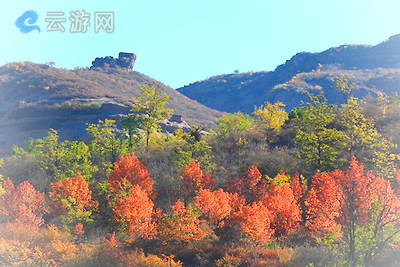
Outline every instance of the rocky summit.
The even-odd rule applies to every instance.
[[[93,62],[92,60],[92,65],[90,68],[91,70],[95,70],[99,68],[120,68],[128,70],[132,70],[136,60],[136,55],[133,53],[120,52],[118,58],[115,58],[111,56],[101,57],[97,57]]]

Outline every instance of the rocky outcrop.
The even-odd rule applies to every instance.
[[[121,68],[129,70],[133,70],[133,67],[136,60],[136,55],[133,53],[120,52],[118,58],[115,58],[111,56],[101,57],[97,57],[93,62],[92,60],[92,65],[89,69],[94,70],[98,68]]]

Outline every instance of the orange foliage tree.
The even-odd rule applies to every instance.
[[[336,221],[339,215],[340,204],[339,197],[339,186],[331,175],[325,172],[319,172],[312,177],[311,187],[305,199],[306,215],[306,227],[313,232],[319,235],[324,235],[332,233],[337,234],[339,233],[340,227]]]
[[[191,161],[184,166],[181,171],[181,180],[185,196],[190,198],[196,195],[200,190],[205,189],[210,189],[214,186],[214,182],[212,176],[208,173],[204,173],[201,169],[199,164],[195,161]]]
[[[234,222],[238,223],[242,232],[247,238],[253,242],[260,243],[264,243],[270,240],[275,231],[271,228],[272,214],[262,203],[258,202],[254,202],[250,205],[245,205],[241,207],[239,211],[234,214],[235,218]]]
[[[260,201],[265,193],[267,192],[267,179],[262,179],[262,175],[258,168],[254,165],[250,165],[247,169],[245,175],[242,177],[235,178],[228,181],[225,186],[228,192],[237,193],[245,197],[248,203],[255,201]]]
[[[121,156],[114,164],[112,172],[109,174],[108,178],[109,190],[110,194],[118,194],[124,196],[130,193],[130,188],[134,185],[139,185],[149,196],[153,196],[153,186],[154,182],[151,178],[150,173],[143,163],[133,154],[125,156]]]
[[[301,217],[300,208],[298,203],[289,184],[277,185],[273,183],[268,187],[268,192],[263,196],[262,202],[268,209],[272,213],[272,217],[271,226],[275,231],[275,236],[280,237],[288,234],[293,232],[299,228],[300,224]]]
[[[204,189],[200,191],[199,195],[195,197],[194,201],[197,206],[200,207],[201,213],[207,218],[210,225],[216,228],[224,227],[225,222],[231,215],[234,212],[242,205],[244,204],[244,200],[239,197],[238,194],[224,192],[221,188],[213,192],[207,189]]]
[[[125,231],[129,234],[131,239],[144,238],[149,238],[153,236],[155,232],[155,225],[152,221],[153,209],[154,205],[152,201],[144,190],[138,185],[134,185],[130,190],[130,194],[126,197],[120,198],[116,200],[115,205],[113,209],[114,216],[117,222],[121,223],[121,226],[123,226]]]
[[[50,184],[51,191],[49,193],[50,205],[54,214],[61,215],[62,222],[66,224],[73,224],[83,222],[92,222],[91,216],[98,205],[98,203],[92,199],[92,194],[88,183],[80,173],[77,173],[75,177],[68,178]]]
[[[0,214],[6,217],[9,222],[15,222],[37,226],[39,226],[43,224],[42,216],[49,211],[48,210],[45,204],[45,198],[44,193],[38,192],[30,183],[26,181],[22,182],[16,186],[10,179],[5,179],[3,183],[3,189],[4,191],[2,195],[0,195]]]
[[[307,219],[306,226],[313,231],[329,233],[333,233],[338,236],[342,235],[343,247],[346,252],[346,261],[351,266],[355,266],[360,263],[360,255],[363,254],[365,260],[377,254],[377,250],[382,250],[388,242],[392,240],[400,231],[397,226],[400,224],[400,207],[399,198],[393,192],[389,183],[382,178],[376,176],[370,171],[365,171],[363,165],[357,162],[355,158],[353,157],[347,170],[336,170],[324,173],[318,173],[313,177],[310,190],[306,198],[305,202],[307,210]],[[362,247],[357,245],[362,238],[362,233],[368,233],[368,231],[375,236],[373,240],[369,235],[368,242],[364,242]],[[384,232],[394,227],[395,230],[388,235]],[[360,252],[363,246],[368,248]],[[358,230],[362,227],[363,231]]]
[[[203,239],[208,233],[201,228],[200,211],[196,209],[193,205],[188,205],[186,208],[184,203],[179,200],[171,206],[171,212],[161,216],[160,221],[158,225],[158,232],[160,239],[164,241],[164,242],[174,240],[184,242],[189,242]]]

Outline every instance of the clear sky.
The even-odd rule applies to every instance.
[[[175,88],[219,74],[230,73],[237,69],[242,72],[248,71],[272,70],[296,53],[302,51],[318,52],[333,46],[345,44],[376,44],[395,34],[400,33],[400,0],[394,0],[234,0],[106,0],[71,0],[65,1],[43,0],[28,1],[16,0],[7,0],[7,4],[2,3],[2,10],[0,18],[0,64],[16,61],[31,61],[41,63],[54,60],[57,67],[72,68],[82,66],[89,66],[94,58],[100,56],[116,56],[121,51],[137,53],[138,58],[134,68]],[[65,24],[68,30],[64,33],[47,32],[45,19],[48,11],[64,11],[68,19],[69,11],[84,9],[92,14],[97,11],[115,11],[115,33],[94,33],[94,27],[89,27],[88,33],[69,33],[69,21]],[[41,33],[33,31],[24,35],[14,24],[16,19],[27,10],[35,10],[39,15],[37,25],[41,27]]]

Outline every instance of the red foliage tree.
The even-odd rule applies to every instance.
[[[185,206],[185,204],[179,200],[171,206],[171,212],[167,214],[163,214],[158,226],[158,233],[161,240],[165,241],[175,240],[183,242],[188,242],[196,240],[200,240],[204,238],[207,234],[201,227],[201,222],[199,218],[202,214],[191,205]]]
[[[25,181],[15,186],[10,179],[4,179],[3,185],[4,193],[0,197],[0,214],[7,216],[10,222],[16,222],[38,226],[42,225],[43,221],[42,216],[49,211],[48,210],[45,204],[45,198],[44,193],[38,192],[29,182]]]
[[[271,226],[275,231],[275,236],[280,237],[288,234],[293,232],[298,229],[301,218],[300,208],[298,203],[293,193],[292,188],[288,185],[277,185],[273,183],[268,187],[268,193],[263,196],[262,202],[268,209],[272,213],[272,217]]]
[[[139,185],[149,196],[153,197],[153,185],[154,183],[150,176],[150,174],[148,170],[145,166],[134,154],[132,154],[125,156],[121,156],[114,164],[113,171],[109,174],[108,178],[109,188],[110,193],[124,193],[129,194],[130,188],[134,185]]]
[[[253,242],[260,243],[264,243],[270,240],[274,232],[271,228],[272,214],[262,203],[254,202],[250,205],[246,205],[241,207],[239,211],[234,214],[235,218],[234,221],[239,224],[241,230],[245,236]]]
[[[77,173],[75,177],[67,178],[61,181],[58,181],[50,184],[50,189],[52,190],[48,193],[51,202],[50,204],[54,213],[64,215],[68,217],[71,223],[82,220],[87,221],[91,215],[93,210],[97,207],[98,203],[92,199],[92,193],[89,187],[88,183],[80,173]]]
[[[256,165],[250,165],[247,169],[245,174],[243,177],[231,179],[231,180],[227,182],[225,186],[228,192],[237,193],[245,197],[248,203],[255,201],[259,201],[262,197],[267,191],[267,181],[262,179],[262,175],[258,169]]]
[[[125,226],[125,230],[133,239],[140,238],[149,238],[153,236],[155,232],[155,225],[152,221],[153,209],[154,205],[152,201],[148,196],[146,192],[138,185],[135,185],[131,188],[129,196],[117,199],[114,206],[113,211],[116,221],[120,223]]]
[[[211,192],[208,188],[200,191],[199,195],[195,197],[194,202],[200,209],[202,213],[208,220],[209,224],[215,227],[219,228],[224,226],[225,220],[229,218],[234,211],[238,210],[243,203],[235,192],[235,194],[225,192],[221,189]]]
[[[262,175],[258,169],[257,166],[253,165],[250,165],[247,170],[245,183],[251,192],[254,189],[260,181],[262,177]]]
[[[378,238],[383,236],[383,231],[386,226],[392,227],[400,224],[400,201],[391,188],[390,183],[381,178],[376,176],[370,171],[364,171],[364,167],[353,158],[347,170],[337,170],[326,173],[319,173],[313,178],[310,190],[306,198],[307,215],[308,219],[306,224],[311,230],[337,233],[343,235],[348,255],[347,258],[350,266],[356,266],[358,262],[356,241],[358,237],[357,227],[364,226],[367,222],[371,224],[373,229],[372,233],[377,236],[370,241],[376,242],[367,251],[364,256],[367,258],[376,254],[376,249],[382,249],[388,241],[400,232],[400,230],[396,231],[390,236],[382,241]]]
[[[340,229],[340,227],[336,221],[339,215],[340,204],[339,197],[339,186],[329,173],[323,173],[319,172],[312,177],[311,187],[305,199],[306,215],[306,227],[310,230],[319,234],[338,233]]]
[[[210,189],[214,186],[214,182],[212,176],[208,173],[204,173],[201,169],[199,164],[195,161],[191,161],[184,166],[181,171],[182,175],[181,176],[183,188],[185,193],[187,197],[192,197],[197,194],[200,190],[205,189]]]

